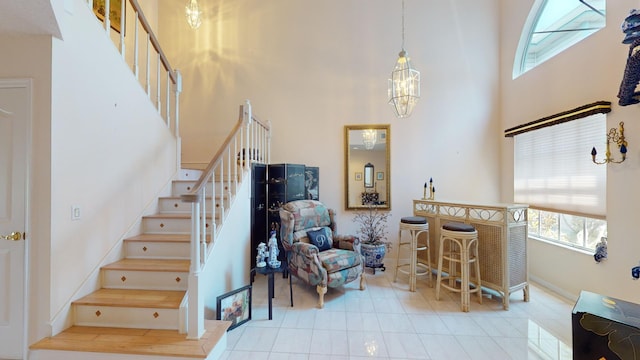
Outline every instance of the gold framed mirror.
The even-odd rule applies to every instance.
[[[344,129],[345,149],[345,209],[352,210],[367,208],[371,206],[383,209],[390,209],[390,125],[386,124],[380,125],[346,125]]]

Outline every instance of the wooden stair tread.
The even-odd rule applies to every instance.
[[[190,234],[162,234],[145,233],[134,236],[125,239],[125,241],[155,242],[190,242]]]
[[[160,213],[148,215],[143,216],[143,218],[150,219],[191,219],[191,214],[190,212],[186,212],[184,213]],[[211,214],[207,213],[209,214],[206,214],[206,218],[211,219]],[[217,214],[220,211],[216,211]]]
[[[101,268],[107,270],[122,270],[145,271],[174,272],[189,272],[190,266],[190,260],[174,259],[154,259],[132,258],[126,258],[107,265]]]
[[[160,199],[181,201],[181,196],[178,196],[174,195],[172,196],[164,196],[158,198]],[[213,196],[209,195],[204,198],[207,200],[211,200]],[[218,198],[222,196],[228,197],[227,196],[226,194],[220,195],[221,194],[216,194],[217,199]]]
[[[151,308],[178,309],[186,292],[184,291],[160,290],[117,289],[112,289],[102,288],[72,303],[75,305],[103,306],[122,307]]]
[[[78,326],[73,326],[55,336],[45,338],[29,347],[33,350],[53,350],[112,353],[139,355],[172,356],[181,357],[206,358],[211,351],[224,335],[231,323],[227,321],[205,320],[205,332],[202,338],[197,340],[186,340],[186,334],[181,334],[174,330],[158,330]]]
[[[180,242],[189,243],[191,239],[190,238],[190,234],[172,234],[150,233],[144,233],[138,235],[127,238],[123,241],[138,242]],[[211,236],[207,234],[207,242],[210,242]]]

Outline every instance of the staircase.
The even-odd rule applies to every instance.
[[[215,359],[226,349],[226,332],[230,322],[210,320],[205,322],[206,334],[199,340],[186,340],[186,296],[190,267],[190,252],[191,210],[189,205],[181,202],[179,195],[188,192],[196,181],[193,170],[182,171],[181,179],[190,178],[195,180],[174,180],[172,186],[172,196],[158,198],[158,213],[142,217],[143,234],[124,239],[125,258],[101,267],[102,288],[73,302],[75,314],[74,326],[53,337],[43,339],[31,347],[32,353],[31,359],[87,359],[87,352],[113,353],[116,359],[139,359],[139,355],[153,355],[154,360],[161,356],[173,359],[194,358]],[[229,199],[225,198],[215,203],[229,204]],[[209,227],[212,221],[209,213],[205,227]]]

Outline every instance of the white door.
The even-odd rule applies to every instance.
[[[22,359],[25,346],[25,261],[26,247],[24,237],[26,229],[26,200],[28,131],[31,113],[31,85],[29,80],[0,80],[0,358],[9,359]]]

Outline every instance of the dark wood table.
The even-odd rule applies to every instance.
[[[272,300],[274,296],[274,273],[281,273],[285,274],[287,270],[286,268],[286,264],[283,262],[280,267],[276,268],[272,268],[268,265],[264,267],[256,267],[252,269],[252,272],[268,276],[268,302],[269,316],[269,320],[272,320]],[[291,276],[289,275],[290,302],[293,308],[292,285],[291,280]]]

